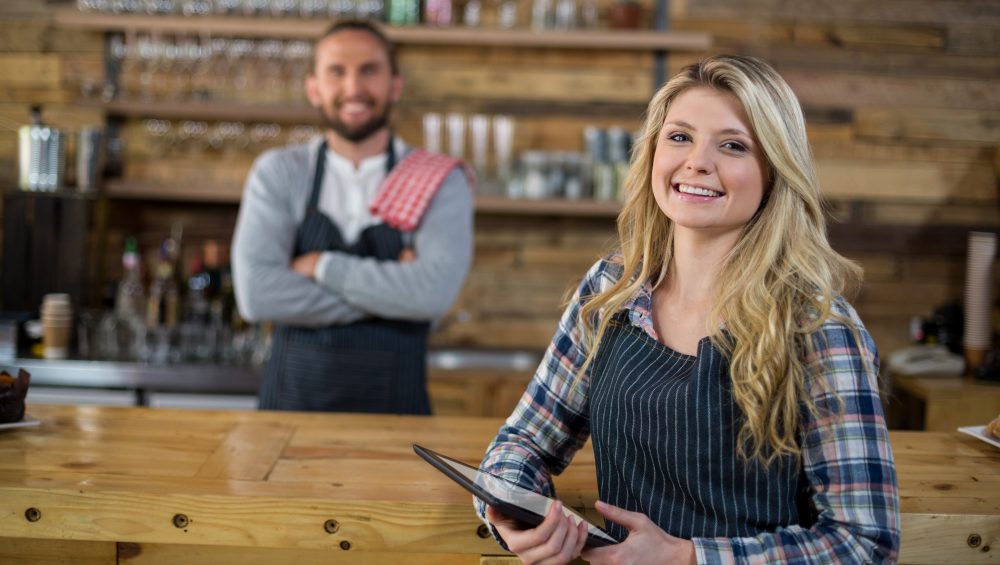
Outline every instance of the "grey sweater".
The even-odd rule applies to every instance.
[[[338,252],[327,252],[329,259],[315,281],[291,271],[297,228],[305,216],[318,148],[322,139],[318,137],[308,144],[266,151],[255,161],[245,185],[232,246],[232,263],[237,303],[242,317],[251,321],[268,320],[283,324],[313,327],[349,323],[370,317],[423,321],[431,321],[445,314],[457,296],[470,266],[472,255],[473,195],[463,173],[457,169],[451,172],[435,196],[414,236],[415,261],[403,263],[358,257]]]

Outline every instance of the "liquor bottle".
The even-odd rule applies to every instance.
[[[215,335],[210,330],[211,313],[208,295],[210,288],[210,276],[204,267],[200,258],[196,258],[192,260],[187,285],[187,295],[185,305],[185,320],[182,332],[183,348],[185,352],[185,357],[198,361],[208,361],[212,359],[215,348]]]
[[[175,329],[179,321],[179,291],[174,275],[173,255],[175,246],[169,237],[161,246],[159,260],[156,268],[155,277],[150,287],[150,293],[147,303],[147,326],[151,329],[158,328]]]
[[[219,294],[221,285],[220,257],[221,251],[218,241],[214,240],[208,240],[203,244],[202,251],[204,260],[203,265],[203,272],[207,281],[207,285],[204,292],[206,298],[210,303]]]
[[[122,257],[123,275],[118,285],[115,300],[115,313],[120,322],[131,322],[137,319],[141,319],[145,301],[145,293],[141,273],[141,263],[136,238],[128,237],[125,243],[125,250]]]
[[[104,326],[109,333],[108,338],[110,343],[112,332],[116,333],[117,349],[108,344],[108,354],[121,359],[130,360],[136,359],[145,342],[144,320],[145,302],[145,290],[142,278],[141,262],[136,238],[129,236],[125,242],[125,250],[122,257],[123,275],[116,289],[114,301],[114,311],[115,325],[109,319]]]

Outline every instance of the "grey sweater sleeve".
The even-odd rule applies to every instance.
[[[269,321],[305,326],[318,326],[348,323],[370,316],[367,312],[350,304],[335,292],[290,270],[298,222],[295,212],[295,198],[299,193],[293,183],[309,173],[308,159],[296,160],[276,151],[269,151],[256,160],[247,179],[236,225],[232,247],[232,263],[236,298],[241,315],[250,321]]]
[[[431,321],[445,314],[459,293],[472,260],[473,196],[462,170],[456,169],[450,173],[434,198],[415,234],[414,245],[417,260],[410,262],[382,261],[333,252],[318,277],[321,283],[358,308],[388,319]]]

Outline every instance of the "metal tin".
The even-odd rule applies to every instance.
[[[55,191],[62,187],[65,174],[66,141],[63,133],[58,129],[39,125],[23,126],[19,129],[19,188],[28,191]]]
[[[80,192],[93,192],[99,189],[104,160],[103,141],[103,131],[98,127],[88,126],[80,129],[77,136],[76,155],[76,179],[77,187]]]

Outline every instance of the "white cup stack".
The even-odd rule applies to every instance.
[[[967,260],[967,271],[965,289],[965,323],[963,343],[969,368],[973,370],[983,363],[986,352],[992,347],[991,303],[992,270],[997,244],[997,234],[988,232],[970,232],[969,237]]]
[[[69,346],[73,324],[73,312],[69,294],[49,294],[44,296],[41,311],[43,334],[44,358],[49,359],[64,359],[68,356]]]

